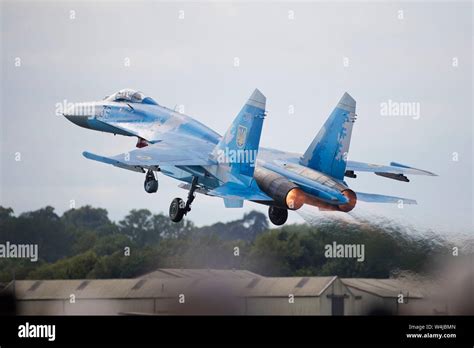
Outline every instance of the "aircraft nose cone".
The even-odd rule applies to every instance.
[[[65,113],[64,112],[63,116],[71,122],[81,127],[88,128],[89,128],[88,121],[88,116],[73,115],[69,115]]]
[[[94,103],[76,103],[68,106],[63,112],[63,116],[71,122],[81,127],[90,128],[89,121],[90,117],[96,114],[95,110],[96,106]]]

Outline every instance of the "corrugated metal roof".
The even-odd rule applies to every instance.
[[[46,299],[65,298],[69,298],[70,294],[76,292],[75,289],[79,287],[83,281],[81,280],[46,280],[42,281],[32,280],[21,280],[14,282],[15,296],[20,299]],[[13,282],[9,285],[8,289],[13,289]]]
[[[138,278],[156,278],[160,279],[173,278],[205,278],[214,277],[237,278],[243,278],[241,279],[249,278],[262,277],[255,273],[245,270],[235,270],[213,269],[158,269],[154,271],[141,276]]]
[[[187,294],[222,290],[239,296],[252,297],[286,297],[290,294],[297,296],[320,296],[324,290],[332,284],[337,277],[263,277],[247,271],[213,270],[191,270],[161,269],[146,275],[135,279],[63,280],[20,280],[15,282],[15,292],[18,299],[68,299],[72,293],[77,299],[100,298],[106,299],[121,298],[146,298],[175,297],[182,293]],[[418,289],[420,284],[394,279],[343,278],[342,282],[347,286],[382,297],[397,297],[401,292],[406,296],[407,292],[411,298],[422,298],[423,294]],[[13,283],[10,283],[5,291],[13,288]]]
[[[382,297],[397,297],[401,292],[405,297],[407,294],[412,298],[423,298],[423,294],[418,290],[419,284],[410,283],[396,279],[384,279],[362,278],[343,278],[342,281],[345,285],[363,291]]]
[[[289,293],[295,296],[319,296],[337,277],[270,277],[261,277],[258,282],[252,283],[254,280],[250,281],[245,288],[243,296],[252,297],[272,297],[279,296],[288,297]]]
[[[98,280],[47,280],[41,281],[29,280],[15,281],[15,292],[18,299],[68,299],[71,294],[75,295],[76,299],[107,298],[148,298],[175,297],[182,293],[191,294],[217,289],[233,293],[240,296],[261,297],[282,296],[286,297],[290,294],[297,296],[317,296],[333,281],[334,277],[315,277],[267,278],[262,277],[253,279],[225,278],[207,278],[199,279],[195,278],[161,279],[120,279]]]
[[[74,294],[77,299],[84,299],[101,298],[105,299],[122,298],[150,298],[175,297],[182,293],[186,294],[190,294],[211,289],[225,288],[232,292],[240,290],[247,282],[246,280],[236,279],[217,280],[211,279],[181,278],[179,279],[124,279],[92,280],[43,280],[38,287],[38,281],[32,280],[21,280],[15,282],[15,293],[17,298],[25,300],[32,299],[69,299],[70,295]],[[87,282],[87,286],[83,286],[84,282]],[[8,288],[13,288],[11,283]],[[30,289],[34,286],[34,290]]]

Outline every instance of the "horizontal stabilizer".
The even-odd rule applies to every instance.
[[[390,162],[390,166],[398,167],[403,168],[410,169],[417,172],[421,175],[437,176],[437,175],[431,172],[424,170],[412,167],[395,162]]]
[[[399,203],[406,204],[417,204],[416,200],[398,197],[375,194],[368,193],[356,192],[358,202],[359,201],[361,201],[373,203],[390,203],[401,204]]]
[[[369,172],[380,173],[393,174],[418,175],[437,176],[437,175],[429,171],[419,169],[399,164],[400,163],[391,162],[390,165],[383,165],[373,164],[361,162],[352,161],[348,161],[346,169],[347,171],[360,172]]]

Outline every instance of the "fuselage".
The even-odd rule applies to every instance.
[[[139,103],[123,101],[106,100],[97,102],[76,104],[65,111],[64,116],[72,122],[82,127],[98,131],[127,136],[136,136],[139,140],[138,147],[156,143],[166,138],[175,135],[199,139],[208,145],[209,153],[223,137],[212,129],[191,117],[159,105],[150,98],[148,101]],[[329,208],[343,205],[348,203],[350,199],[343,192],[348,189],[346,183],[341,180],[337,180],[325,174],[300,164],[301,154],[291,153],[269,148],[260,147],[254,164],[257,168],[263,168],[286,178],[297,184],[306,195],[307,203],[311,204],[312,199],[323,205],[328,204]],[[229,179],[229,172],[226,166],[217,165],[203,166],[174,166],[160,165],[160,171],[165,175],[184,182],[191,183],[193,176],[199,176],[199,185],[208,189],[214,189]]]

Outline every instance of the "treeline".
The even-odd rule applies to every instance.
[[[0,244],[38,244],[38,262],[27,259],[0,258],[0,281],[5,282],[14,279],[55,279],[104,278],[123,278],[134,277],[158,268],[194,268],[247,269],[266,276],[325,275],[336,275],[344,277],[388,277],[391,272],[398,270],[424,271],[433,256],[445,253],[450,249],[430,240],[410,238],[397,226],[387,227],[347,224],[337,222],[311,226],[304,224],[290,225],[277,229],[270,229],[265,215],[254,211],[244,215],[242,219],[198,228],[188,218],[177,224],[162,214],[153,214],[145,209],[133,210],[119,222],[111,222],[105,209],[86,206],[76,209],[72,209],[59,216],[51,206],[15,216],[12,209],[0,207]],[[365,248],[365,260],[361,262],[347,258],[326,258],[324,246],[334,243],[363,244]]]

